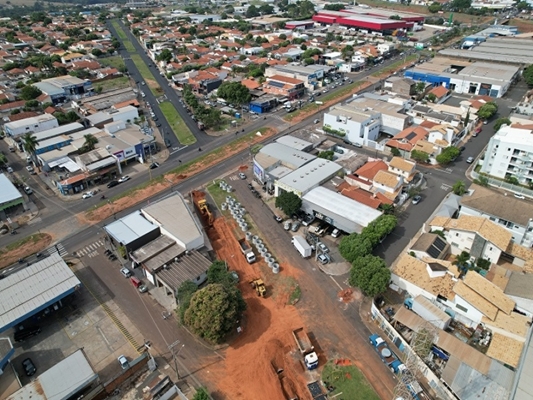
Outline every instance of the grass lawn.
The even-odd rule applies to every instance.
[[[192,133],[186,125],[174,106],[170,101],[166,101],[159,104],[161,110],[174,133],[182,145],[189,145],[195,143],[196,139]]]
[[[123,40],[127,40],[127,36],[126,34],[117,20],[112,20],[111,23],[115,29],[119,38]]]
[[[373,389],[368,383],[359,369],[352,365],[344,366],[336,365],[329,361],[324,368],[322,375],[322,381],[334,387],[334,391],[330,393],[330,398],[340,394],[343,398],[353,400],[379,400],[379,397]]]
[[[124,40],[123,43],[126,50],[130,53],[136,53],[136,50],[132,43],[128,40]]]
[[[139,71],[141,75],[152,92],[156,96],[162,95],[162,90],[155,79],[154,75],[152,73],[149,68],[146,64],[142,59],[140,55],[136,54],[131,54],[131,58]]]
[[[103,57],[98,59],[99,62],[103,65],[111,67],[118,69],[125,67],[125,64],[123,60],[120,56],[111,56],[109,57]]]
[[[128,77],[122,76],[124,77],[120,77],[113,79],[111,79],[94,84],[96,88],[101,87],[102,87],[103,91],[105,91],[130,87],[130,85]]]

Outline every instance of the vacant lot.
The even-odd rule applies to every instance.
[[[17,260],[25,258],[33,254],[41,251],[48,247],[52,241],[52,237],[48,234],[38,233],[39,234],[34,234],[21,239],[5,247],[0,249],[0,268],[4,268],[16,262]]]
[[[125,67],[125,64],[123,60],[120,56],[113,56],[109,57],[99,58],[98,60],[102,65],[111,67],[115,68],[119,70]]]
[[[342,360],[343,362],[338,365],[333,362],[329,362],[324,368],[322,375],[322,380],[326,386],[329,386],[332,390],[330,394],[332,398],[338,396],[352,400],[379,400],[379,397],[373,389],[368,383],[363,375],[357,367],[350,365],[350,361]]]
[[[130,86],[129,80],[127,77],[123,76],[124,77],[119,77],[96,83],[95,86],[96,88],[101,87],[104,92],[106,91],[118,89],[126,88]]]
[[[196,139],[183,120],[172,103],[168,101],[166,101],[159,104],[159,106],[167,121],[171,127],[172,130],[182,145],[189,145],[195,143]]]

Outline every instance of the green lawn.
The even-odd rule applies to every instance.
[[[117,20],[112,20],[111,23],[115,29],[119,38],[123,40],[127,40],[127,36],[126,34]]]
[[[125,64],[123,60],[120,56],[112,56],[108,57],[103,57],[98,59],[98,60],[102,65],[111,67],[115,68],[119,70],[125,67]]]
[[[133,61],[136,67],[140,71],[141,75],[152,92],[156,96],[160,96],[162,93],[162,91],[150,69],[142,59],[140,55],[136,54],[131,54],[131,58]]]
[[[354,366],[339,366],[329,361],[324,368],[322,375],[322,381],[334,387],[334,391],[330,393],[330,397],[332,398],[339,394],[343,398],[353,400],[379,400],[380,398],[366,380],[366,379],[358,368]]]
[[[166,101],[159,104],[161,110],[174,133],[182,145],[190,145],[196,142],[196,139],[192,133],[186,125],[173,104],[170,101]]]
[[[94,84],[96,88],[101,87],[104,92],[109,90],[120,89],[130,87],[130,85],[128,77],[122,76],[124,77],[120,77],[113,79],[111,79]]]

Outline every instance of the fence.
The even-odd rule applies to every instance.
[[[482,174],[480,174],[472,170],[471,173],[471,177],[475,179],[480,179],[478,178],[483,177],[487,179],[489,185],[495,187],[509,191],[514,193],[519,194],[533,198],[533,190],[524,187],[519,185],[514,185],[504,181]]]

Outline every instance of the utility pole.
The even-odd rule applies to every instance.
[[[178,339],[177,341],[176,341],[168,346],[169,350],[172,352],[173,360],[174,358],[175,369],[177,376],[178,380],[180,378],[178,366],[177,361],[177,357],[185,345],[183,343],[182,345],[178,351],[179,352],[175,353],[174,348],[181,343]]]

